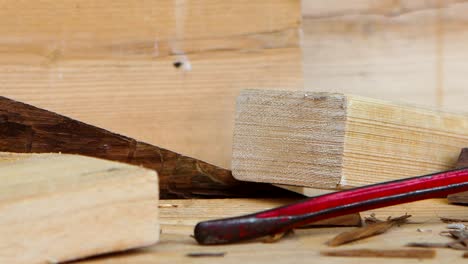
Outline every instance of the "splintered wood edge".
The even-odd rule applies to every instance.
[[[237,106],[235,120],[232,167],[233,175],[237,180],[326,188],[336,188],[342,181],[342,169],[347,107],[347,98],[344,94],[300,91],[250,90],[243,90],[237,99]],[[323,114],[323,119],[318,122],[311,122],[300,124],[294,124],[294,122],[303,122],[302,118],[293,119],[288,116],[284,119],[285,123],[283,128],[298,132],[294,125],[300,127],[306,125],[305,132],[297,136],[296,141],[300,141],[302,137],[312,137],[316,140],[303,140],[304,151],[309,153],[316,152],[316,159],[306,157],[304,161],[299,161],[300,155],[300,150],[294,149],[294,141],[289,133],[287,139],[281,137],[281,133],[276,134],[280,137],[275,139],[270,128],[278,125],[280,118],[279,114],[295,114],[302,117],[306,114],[314,117],[318,114]],[[317,104],[323,107],[303,107],[304,103]],[[295,104],[299,111],[287,113]],[[288,99],[292,105],[285,104],[282,100]],[[292,142],[291,148],[284,142]],[[314,163],[305,166],[299,163]],[[295,168],[296,172],[291,172],[291,168]],[[270,150],[264,151],[266,145]],[[289,166],[295,163],[300,165],[294,166]],[[320,110],[327,107],[327,111]],[[304,113],[304,109],[308,110],[308,113]],[[287,154],[281,156],[282,152]],[[267,137],[265,133],[270,133]],[[258,164],[262,165],[257,168]]]
[[[155,171],[121,163],[70,154],[18,154],[0,152],[0,167],[4,176],[13,175],[0,184],[6,184],[3,189],[11,189],[8,185],[18,186],[10,191],[1,193],[0,198],[2,217],[0,221],[4,225],[16,223],[9,228],[3,230],[1,234],[11,237],[6,248],[0,244],[1,251],[0,262],[7,262],[12,258],[22,262],[40,263],[51,261],[60,262],[74,260],[90,256],[152,245],[159,240],[158,200],[158,177]],[[79,173],[71,168],[67,170],[59,170],[68,166],[73,167],[74,163]],[[47,162],[53,167],[41,172],[42,168],[47,167]],[[26,176],[35,171],[38,178]],[[60,237],[60,243],[53,242]],[[26,192],[21,195],[24,186]],[[28,180],[23,183],[22,178]],[[25,254],[24,248],[28,249]]]

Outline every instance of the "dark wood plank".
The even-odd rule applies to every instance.
[[[0,151],[24,153],[33,153],[56,152],[85,155],[137,165],[156,170],[160,179],[160,198],[231,197],[272,197],[289,195],[285,191],[267,184],[247,183],[237,181],[232,176],[230,171],[193,158],[189,157],[118,134],[42,109],[0,96]]]

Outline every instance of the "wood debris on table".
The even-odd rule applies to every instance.
[[[206,257],[224,257],[226,254],[226,252],[193,252],[191,253],[187,253],[186,256],[189,257],[197,258]]]
[[[375,216],[371,216],[370,218],[366,218],[367,225],[350,231],[344,232],[338,235],[331,240],[327,242],[328,245],[333,247],[341,245],[355,241],[378,235],[386,232],[393,227],[406,223],[408,219],[412,215],[405,215],[395,218],[389,218],[385,221],[375,218]]]
[[[440,220],[445,223],[459,223],[468,222],[468,219],[452,218],[444,217],[440,217]]]
[[[449,248],[459,250],[468,250],[468,229],[464,224],[460,223],[454,223],[447,225],[447,230],[440,233],[442,235],[453,239],[453,241],[445,243],[421,242],[416,242],[407,244],[406,246],[411,247],[437,248]]]
[[[346,250],[322,251],[321,254],[326,256],[343,257],[363,257],[386,258],[409,258],[424,259],[428,259],[435,258],[436,254],[435,250],[419,249],[397,249],[393,250],[375,249],[348,249]]]

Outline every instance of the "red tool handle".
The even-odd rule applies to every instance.
[[[243,216],[209,221],[198,223],[195,229],[195,239],[201,244],[223,244],[261,237],[266,235],[278,233],[313,222],[325,219],[372,209],[430,198],[434,198],[468,190],[468,168],[462,168],[428,175],[381,183],[323,195],[311,198],[285,206]]]

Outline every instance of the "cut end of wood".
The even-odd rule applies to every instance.
[[[346,112],[346,98],[340,94],[326,93],[244,90],[238,98],[234,133],[232,169],[234,177],[240,180],[302,186],[317,186],[334,188],[340,183]]]
[[[158,201],[158,177],[155,171],[121,163],[70,154],[22,154],[0,153],[0,234],[10,239],[0,241],[0,263],[47,263],[51,261],[62,262],[112,252],[147,246],[156,243],[159,238]]]

